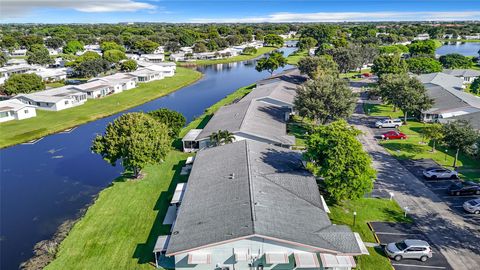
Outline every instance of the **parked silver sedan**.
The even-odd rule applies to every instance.
[[[420,240],[410,239],[406,239],[406,240],[399,242],[394,243],[390,243],[385,247],[385,251],[387,256],[397,261],[404,259],[417,259],[423,261],[423,262],[427,260],[432,257],[432,251],[430,245],[426,241]]]
[[[480,214],[480,199],[472,199],[474,200],[469,200],[465,202],[464,202],[463,206],[464,210],[470,213],[475,214]]]
[[[423,171],[423,174],[425,178],[430,179],[457,179],[458,177],[458,172],[444,168],[440,167],[431,167],[433,168],[428,168]]]

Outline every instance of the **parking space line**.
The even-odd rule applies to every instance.
[[[392,263],[393,266],[398,266],[415,267],[424,268],[441,269],[446,269],[446,267],[436,266],[430,266],[420,265],[404,264],[400,264]]]
[[[375,234],[393,235],[421,235],[417,233],[399,233],[383,232],[379,232],[375,231]]]

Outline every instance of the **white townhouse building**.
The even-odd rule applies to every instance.
[[[106,82],[99,80],[93,80],[95,81],[90,81],[86,83],[72,86],[72,89],[85,93],[86,93],[88,99],[95,99],[104,97],[108,95],[114,94],[120,92],[118,88],[117,90],[118,92],[115,91],[114,86],[113,86]]]
[[[463,82],[466,83],[473,83],[473,82],[476,78],[480,77],[480,71],[476,70],[468,69],[447,69],[443,70],[443,73],[447,74],[463,79]]]
[[[14,97],[24,103],[35,106],[35,108],[45,110],[54,111],[58,111],[70,108],[84,104],[87,100],[87,94],[77,91],[71,86],[65,86],[57,88],[36,92],[28,94],[20,94]]]
[[[40,67],[38,66],[26,64],[17,64],[19,65],[15,65],[5,66],[0,68],[0,84],[3,84],[11,75],[16,74],[21,74],[31,72],[35,72],[40,70]]]
[[[0,122],[5,122],[13,120],[21,120],[37,116],[36,115],[36,111],[35,106],[29,105],[24,103],[19,100],[15,99],[10,99],[8,100],[0,101]]]
[[[198,151],[183,196],[176,212],[170,235],[160,236],[157,240],[154,251],[158,267],[162,267],[163,258],[174,258],[175,269],[194,270],[228,269],[233,270],[290,270],[306,268],[313,270],[349,270],[357,266],[353,256],[369,254],[358,233],[353,233],[348,226],[332,224],[328,215],[329,209],[320,193],[314,176],[304,168],[300,152],[252,141],[241,141]]]
[[[126,73],[117,73],[115,74],[103,77],[94,78],[88,81],[89,82],[102,82],[107,84],[113,87],[114,93],[119,93],[125,90],[129,90],[135,88],[137,85],[137,80],[136,76]]]
[[[155,63],[159,63],[164,61],[165,59],[165,58],[164,54],[141,54],[139,58],[139,60],[148,61],[146,62]]]
[[[164,79],[164,75],[163,72],[152,69],[148,67],[141,67],[136,70],[136,71],[128,73],[136,77],[138,82],[147,82]]]
[[[34,73],[41,77],[43,81],[48,82],[52,82],[66,80],[67,76],[67,69],[65,68],[43,68],[37,71],[30,71],[27,73]]]

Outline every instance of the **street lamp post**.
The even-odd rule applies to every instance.
[[[447,157],[448,149],[445,149],[445,163],[447,161]]]
[[[356,222],[356,218],[357,212],[355,212],[357,211],[353,212],[353,226],[355,226]]]

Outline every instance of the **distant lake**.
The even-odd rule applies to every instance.
[[[478,52],[480,49],[480,42],[457,42],[459,43],[447,44],[446,44],[436,50],[436,54],[438,55],[442,55],[454,53],[458,53],[463,55],[466,56],[478,56]]]

